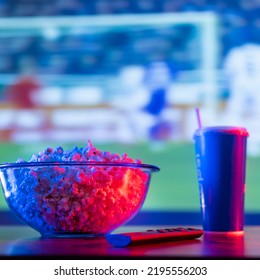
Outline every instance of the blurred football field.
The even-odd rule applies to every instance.
[[[192,211],[196,212],[199,211],[199,194],[196,176],[196,170],[194,152],[192,143],[177,143],[167,142],[159,149],[147,144],[142,143],[129,145],[130,144],[109,144],[101,145],[93,143],[98,149],[104,150],[120,154],[126,153],[133,158],[139,158],[145,163],[156,165],[161,168],[160,172],[153,174],[150,186],[143,210],[160,211]],[[247,163],[247,185],[245,207],[247,212],[260,212],[260,157],[252,158],[248,156]],[[30,143],[26,144],[0,143],[0,163],[13,162],[20,158],[28,161],[31,155],[43,150],[47,147],[56,147],[62,144],[48,143]],[[0,194],[0,210],[6,210],[7,206],[3,196],[3,192],[1,189]],[[64,149],[71,149],[73,146],[84,147],[87,143],[83,143],[63,144]]]

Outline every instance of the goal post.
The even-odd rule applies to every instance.
[[[201,13],[191,12],[185,13],[174,13],[138,15],[134,14],[124,15],[112,15],[104,16],[99,15],[71,17],[41,17],[19,18],[0,18],[0,37],[42,36],[44,37],[52,36],[80,34],[102,33],[119,28],[127,32],[131,32],[131,27],[149,27],[154,28],[171,26],[190,25],[195,26],[198,31],[196,40],[198,40],[198,51],[201,57],[197,69],[201,74],[201,82],[207,87],[210,94],[208,94],[209,102],[213,101],[216,95],[216,72],[218,60],[218,55],[219,51],[218,46],[219,42],[218,37],[218,19],[216,14],[208,12]],[[1,74],[1,79],[4,77]]]
[[[196,103],[211,109],[212,113],[216,112],[218,97],[217,70],[219,55],[218,18],[215,13],[207,12],[187,12],[182,13],[145,14],[105,15],[78,16],[74,17],[69,16],[49,17],[6,18],[0,18],[0,39],[5,38],[33,36],[44,38],[47,40],[54,40],[62,36],[91,36],[97,34],[103,34],[120,31],[130,35],[146,28],[153,29],[161,29],[170,27],[173,32],[175,27],[188,26],[194,27],[196,31],[192,38],[183,38],[187,45],[195,45],[187,51],[189,55],[193,56],[196,63],[192,70],[180,70],[181,74],[174,81],[172,93],[169,100],[176,105],[191,109]],[[94,86],[106,89],[106,94],[112,94],[113,88],[109,92],[107,88],[116,79],[114,75],[108,72],[104,75],[66,74],[50,75],[47,73],[38,75],[43,84],[49,86],[65,87],[84,86]],[[10,84],[17,73],[0,73],[0,85],[6,85]],[[106,100],[109,100],[110,96],[106,96]],[[175,51],[173,46],[172,53]]]

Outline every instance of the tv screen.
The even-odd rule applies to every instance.
[[[257,109],[249,111],[256,97],[251,93],[243,99],[235,98],[235,75],[239,75],[240,64],[234,65],[237,54],[231,52],[242,46],[240,41],[232,45],[222,33],[224,24],[221,15],[215,10],[200,11],[193,9],[186,11],[145,14],[131,13],[108,15],[58,16],[46,17],[0,18],[0,50],[1,54],[0,71],[1,100],[0,107],[0,149],[1,163],[14,162],[20,159],[27,161],[34,155],[49,147],[55,148],[61,146],[65,149],[71,149],[75,146],[86,147],[88,139],[99,149],[120,154],[126,153],[131,157],[159,167],[161,171],[153,175],[150,187],[142,211],[178,213],[198,213],[200,209],[199,191],[196,172],[193,134],[198,126],[195,111],[196,107],[200,108],[202,125],[237,125],[247,127],[249,131],[247,171],[246,209],[248,213],[259,213],[258,171],[260,150],[256,119]],[[254,59],[248,58],[246,74],[255,70]],[[1,192],[0,199],[0,209],[7,211],[8,207]],[[246,82],[239,88],[246,90]],[[257,53],[257,47],[253,50]]]

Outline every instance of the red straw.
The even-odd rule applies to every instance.
[[[202,127],[201,121],[199,108],[195,108],[196,112],[197,120],[199,128],[201,129]]]

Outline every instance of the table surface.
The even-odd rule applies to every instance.
[[[241,259],[260,259],[260,226],[245,227],[244,235],[240,236],[213,236],[204,233],[202,237],[192,240],[188,240],[160,243],[119,248],[114,247],[108,243],[104,237],[88,238],[60,238],[44,239],[35,231],[25,226],[0,226],[0,258],[15,258],[19,257],[30,258],[44,257],[53,258],[68,258],[72,257],[77,258],[109,258],[113,259],[122,258],[162,258],[185,259],[206,259],[210,258],[219,259]],[[121,227],[120,232],[143,230],[150,229],[146,227]]]

